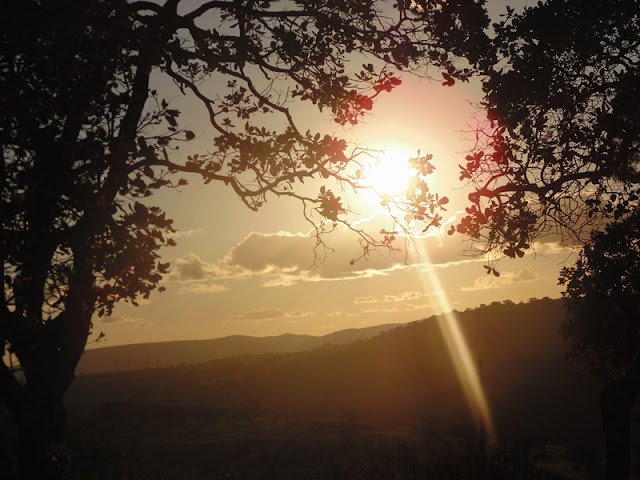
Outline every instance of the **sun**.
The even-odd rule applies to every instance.
[[[405,193],[415,172],[410,165],[409,160],[413,155],[406,151],[396,148],[387,148],[375,156],[368,167],[364,169],[362,176],[362,184],[370,188],[368,197],[379,201],[380,195],[393,196],[400,195]]]

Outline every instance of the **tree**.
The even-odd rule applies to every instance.
[[[465,216],[449,231],[469,234],[480,251],[521,258],[540,238],[551,235],[565,244],[587,245],[576,266],[563,272],[569,316],[564,332],[574,345],[574,355],[587,359],[592,366],[616,368],[618,376],[604,391],[602,401],[608,456],[605,478],[626,478],[628,470],[628,415],[637,395],[640,366],[630,361],[637,351],[637,333],[634,329],[638,293],[633,286],[633,266],[637,266],[637,213],[640,184],[640,2],[633,0],[598,1],[548,0],[517,13],[510,8],[502,21],[494,25],[495,33],[490,50],[477,64],[484,75],[486,121],[479,123],[476,133],[477,143],[461,167],[460,179],[469,182],[473,189]],[[606,234],[589,235],[613,221]],[[488,273],[497,271],[489,264]]]
[[[640,99],[640,24],[638,20],[639,2],[626,0],[600,1],[550,0],[517,14],[510,8],[502,21],[494,25],[496,34],[489,53],[477,62],[484,74],[483,87],[485,94],[483,105],[488,119],[479,124],[476,133],[477,143],[461,168],[460,178],[473,186],[468,211],[457,227],[458,231],[471,235],[483,251],[498,251],[510,257],[522,256],[535,240],[553,234],[568,243],[587,241],[589,232],[601,225],[603,219],[620,218],[636,204],[639,195]]]
[[[298,129],[290,104],[304,100],[331,114],[339,124],[354,124],[372,108],[377,96],[401,84],[396,72],[410,70],[425,75],[426,65],[434,65],[449,83],[468,80],[473,71],[457,58],[468,55],[474,62],[486,41],[487,20],[480,0],[381,3],[357,0],[323,0],[280,2],[265,0],[215,0],[193,5],[177,0],[163,2],[108,0],[46,2],[31,0],[3,5],[0,39],[0,142],[2,146],[0,241],[4,288],[0,303],[0,342],[4,359],[0,369],[0,394],[18,429],[17,474],[20,478],[58,478],[63,467],[64,394],[73,380],[74,370],[92,330],[94,318],[109,314],[117,302],[148,298],[170,266],[160,261],[159,249],[172,245],[172,222],[152,201],[154,191],[187,185],[181,175],[190,175],[231,188],[254,211],[272,196],[291,196],[303,202],[306,216],[314,211],[317,236],[341,222],[359,234],[365,248],[390,245],[389,235],[379,240],[348,223],[344,216],[348,206],[326,185],[314,196],[304,195],[295,187],[309,179],[331,180],[358,190],[359,149],[350,151],[345,140]],[[196,99],[207,114],[215,136],[207,152],[181,157],[180,145],[195,140],[197,133],[180,125],[181,115],[153,85],[162,78],[172,81],[181,92]],[[415,218],[429,225],[435,222],[440,203],[428,190],[424,177],[430,172],[428,157],[414,160],[418,170],[412,198],[421,200]],[[20,373],[11,366],[14,359],[19,363]]]
[[[559,282],[567,287],[563,295],[567,310],[567,317],[562,327],[562,334],[571,344],[570,358],[585,361],[590,370],[602,376],[607,382],[601,400],[603,426],[606,442],[606,479],[626,479],[629,475],[632,410],[640,394],[640,209],[623,219],[610,224],[603,231],[595,232],[579,256],[574,266],[563,268]]]

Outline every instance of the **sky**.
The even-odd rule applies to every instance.
[[[154,293],[137,307],[121,303],[110,317],[94,319],[94,334],[103,331],[107,339],[90,347],[173,340],[214,338],[237,334],[259,336],[279,335],[286,333],[321,335],[343,329],[419,320],[452,308],[460,311],[496,301],[526,301],[531,298],[558,297],[561,292],[556,280],[560,269],[574,260],[571,251],[552,243],[539,244],[521,260],[502,259],[497,266],[502,276],[486,275],[486,259],[462,255],[468,244],[461,235],[447,236],[445,231],[465,205],[466,193],[458,178],[458,165],[471,147],[470,132],[482,113],[475,105],[482,99],[478,82],[448,87],[404,74],[402,86],[376,100],[372,115],[356,126],[344,129],[327,116],[303,107],[296,107],[297,118],[315,130],[388,152],[388,158],[397,163],[419,151],[432,154],[436,172],[430,180],[432,190],[451,198],[442,230],[412,243],[406,261],[403,253],[380,251],[352,265],[350,261],[359,256],[360,248],[355,234],[340,230],[324,238],[330,249],[323,259],[314,258],[314,240],[297,201],[272,198],[256,213],[246,208],[228,187],[213,183],[206,185],[194,178],[178,191],[162,191],[153,198],[175,222],[177,246],[162,251],[162,260],[171,262],[171,271],[162,282],[167,291]],[[371,196],[353,197],[347,192],[339,192],[360,215],[355,220],[374,233],[385,219],[380,215],[379,202]],[[206,148],[206,138],[212,137],[198,104],[186,102],[180,106],[197,138],[192,148]],[[504,8],[505,1],[494,1],[489,5],[494,16]],[[184,102],[176,92],[167,92],[174,102]]]

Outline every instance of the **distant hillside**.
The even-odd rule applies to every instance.
[[[328,345],[311,351],[230,358],[184,367],[85,376],[77,379],[66,398],[71,411],[86,411],[108,402],[154,404],[203,405],[224,410],[234,403],[244,406],[251,413],[302,418],[330,418],[395,425],[429,425],[429,431],[438,430],[453,432],[473,431],[468,406],[436,316],[386,331],[365,341],[342,345]],[[523,304],[497,303],[456,314],[481,372],[483,383],[498,431],[503,434],[577,444],[600,438],[598,402],[600,387],[595,379],[582,373],[580,367],[564,360],[566,346],[558,331],[564,312],[561,301],[546,299]]]
[[[398,324],[387,324],[358,329],[348,329],[321,336],[299,335],[287,334],[269,337],[255,337],[238,335],[206,340],[194,340],[136,344],[92,349],[85,352],[77,368],[77,374],[82,375],[115,371],[125,371],[201,363],[213,360],[249,354],[288,353],[311,350],[327,344],[339,345],[373,337],[382,332],[398,326]]]

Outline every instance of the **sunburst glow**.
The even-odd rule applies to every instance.
[[[372,163],[370,167],[365,170],[363,177],[363,183],[369,186],[379,195],[394,195],[403,193],[407,188],[411,178],[415,173],[411,167],[409,161],[411,154],[400,149],[392,148],[394,149],[385,149]]]

